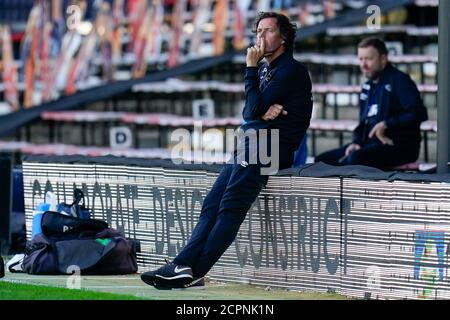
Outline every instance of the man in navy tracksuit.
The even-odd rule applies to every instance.
[[[419,155],[421,137],[420,132],[420,123],[428,119],[427,111],[423,103],[416,85],[408,75],[402,72],[389,63],[387,56],[388,52],[383,41],[376,38],[367,38],[358,45],[358,55],[362,74],[370,80],[363,84],[360,96],[360,122],[354,131],[352,144],[318,155],[314,161],[335,165],[365,165],[385,169],[411,162],[416,161]]]
[[[303,138],[310,122],[312,107],[311,82],[307,69],[300,63],[293,59],[293,48],[296,30],[295,24],[291,24],[286,16],[272,12],[260,14],[254,23],[257,40],[256,45],[247,49],[245,84],[245,105],[243,111],[244,124],[241,128],[245,133],[252,132],[259,133],[268,129],[270,138],[274,129],[278,129],[279,141],[275,142],[258,137],[256,144],[250,139],[243,138],[234,154],[232,163],[226,164],[204,201],[199,219],[188,242],[174,260],[154,271],[150,271],[141,275],[141,279],[146,283],[160,289],[199,286],[204,285],[203,277],[213,266],[234,240],[249,209],[268,180],[268,175],[262,174],[262,169],[270,166],[259,159],[260,147],[268,141],[269,152],[275,153],[274,148],[279,145],[279,154],[271,154],[271,158],[278,162],[277,167],[282,169],[291,167],[294,158],[294,154]],[[258,68],[258,62],[264,58],[266,62]],[[249,160],[256,153],[257,157],[256,163]]]

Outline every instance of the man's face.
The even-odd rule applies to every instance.
[[[369,79],[373,79],[377,78],[380,72],[385,68],[387,61],[386,55],[380,55],[378,51],[373,47],[369,47],[365,48],[358,48],[358,54],[360,69],[362,73],[365,77]]]
[[[262,41],[264,42],[265,46],[265,52],[264,56],[270,56],[279,49],[282,45],[283,40],[281,34],[277,25],[277,19],[273,17],[268,17],[270,18],[265,18],[260,21],[258,25],[256,34],[257,38],[257,45],[260,46]]]

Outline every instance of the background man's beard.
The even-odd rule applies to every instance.
[[[368,75],[366,73],[366,76],[368,79],[374,81],[372,80],[377,80],[379,78],[382,71],[382,70],[378,71],[373,73],[374,74]]]

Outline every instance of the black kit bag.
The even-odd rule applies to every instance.
[[[24,272],[31,274],[71,274],[75,267],[79,269],[81,274],[128,274],[137,272],[136,254],[139,250],[139,242],[125,238],[123,234],[116,230],[108,227],[107,223],[100,220],[75,218],[47,210],[42,217],[42,234],[37,235],[27,243],[25,255],[22,266]]]
[[[132,241],[126,239],[117,231],[113,229],[107,229],[96,234],[96,239],[73,240],[61,241],[56,242],[56,254],[58,258],[58,268],[61,273],[67,273],[71,266],[75,265],[79,267],[82,274],[96,274],[100,275],[125,274],[133,273],[137,272],[136,249]]]
[[[31,241],[27,242],[25,250],[25,255],[22,262],[22,271],[30,274],[43,275],[50,275],[59,274],[57,264],[57,258],[55,253],[54,244],[46,237],[42,234],[38,234]]]

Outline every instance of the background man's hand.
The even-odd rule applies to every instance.
[[[382,122],[377,123],[370,132],[369,134],[369,138],[371,138],[374,136],[375,136],[384,144],[390,145],[394,145],[393,140],[388,137],[385,134],[386,127],[386,123],[384,121],[380,121]]]
[[[247,67],[257,67],[259,62],[264,56],[265,44],[262,40],[259,46],[257,45],[247,48],[247,50],[246,63]]]
[[[360,149],[361,149],[361,146],[357,144],[351,143],[353,144],[351,144],[346,148],[345,153],[345,157],[349,156],[351,153]]]
[[[287,111],[283,110],[283,106],[282,106],[278,104],[273,104],[273,105],[269,107],[268,111],[262,116],[262,119],[265,121],[273,120],[276,118],[281,114],[286,115],[288,114]]]

